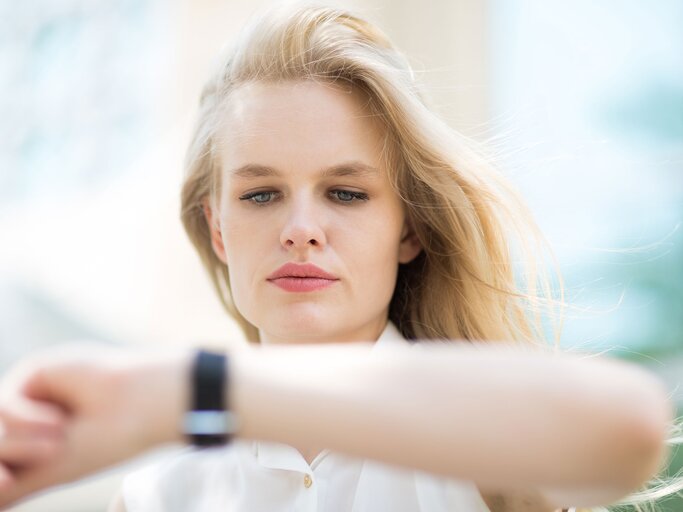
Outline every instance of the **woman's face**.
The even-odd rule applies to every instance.
[[[218,257],[228,265],[233,300],[240,313],[259,330],[262,343],[292,343],[376,340],[386,323],[399,263],[407,263],[419,254],[421,248],[407,225],[402,202],[392,189],[381,165],[380,156],[384,138],[383,130],[363,106],[363,96],[357,91],[309,81],[277,83],[252,83],[239,87],[231,97],[220,134],[221,192],[217,213],[206,204],[205,211],[212,227],[212,245]],[[298,265],[312,264],[327,273],[327,279],[294,276],[302,267],[283,269],[279,278],[273,275],[287,263]]]

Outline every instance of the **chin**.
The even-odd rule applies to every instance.
[[[299,311],[272,318],[271,321],[265,323],[266,326],[265,331],[272,336],[283,339],[299,340],[302,342],[308,342],[315,343],[316,340],[327,337],[335,331],[334,323],[328,315],[318,314],[307,313]]]

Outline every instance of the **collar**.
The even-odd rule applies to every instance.
[[[297,471],[305,473],[310,473],[311,469],[301,453],[295,448],[286,444],[261,441],[253,441],[253,449],[258,461],[262,466],[273,469],[280,469]],[[371,349],[372,353],[379,350],[386,350],[387,347],[409,343],[401,334],[393,322],[388,321],[384,329]],[[330,449],[323,449],[315,460],[320,460],[329,454]]]
[[[371,349],[371,351],[384,350],[387,346],[392,346],[410,344],[409,340],[405,339],[395,324],[389,320],[383,331]]]

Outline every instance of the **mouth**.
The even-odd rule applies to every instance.
[[[299,264],[301,263],[288,262],[280,267],[267,278],[269,282],[288,292],[308,292],[321,290],[330,286],[340,280],[336,276],[311,263]]]
[[[266,278],[269,280],[274,280],[284,278],[310,278],[330,280],[338,280],[338,278],[334,275],[311,263],[300,264],[291,262],[283,265]]]
[[[329,279],[316,277],[285,276],[274,279],[269,279],[268,281],[282,289],[289,292],[310,292],[323,289],[331,286],[339,280],[337,279]]]

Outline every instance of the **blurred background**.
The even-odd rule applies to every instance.
[[[179,193],[184,153],[193,122],[200,89],[220,48],[231,40],[253,11],[272,2],[264,0],[36,0],[25,2],[0,1],[0,370],[34,349],[69,340],[150,345],[161,350],[171,344],[240,342],[241,334],[220,307],[179,222]],[[568,312],[562,346],[601,351],[645,365],[663,377],[680,407],[683,394],[678,388],[683,375],[683,28],[683,3],[676,0],[589,2],[474,0],[406,1],[375,0],[325,2],[354,8],[381,26],[413,62],[435,108],[457,129],[477,140],[492,141],[504,172],[522,192],[557,254],[574,308]],[[26,502],[15,511],[74,512],[104,510],[129,465]],[[683,502],[670,500],[662,510],[683,510]],[[670,472],[683,464],[674,456]]]

